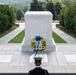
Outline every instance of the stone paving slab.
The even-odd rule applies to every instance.
[[[3,67],[0,67],[0,73],[11,73],[12,72],[12,68],[14,67],[5,66],[1,66]]]
[[[25,67],[13,67],[12,72],[13,73],[21,73],[25,72]]]
[[[9,63],[11,60],[13,55],[1,54],[0,55],[0,63]]]
[[[65,73],[65,68],[63,67],[53,67],[53,72],[56,73]]]
[[[61,44],[56,44],[57,46],[58,51],[65,52],[67,52],[76,53],[76,45],[70,44],[65,44],[59,43]]]
[[[4,44],[0,45],[0,55],[4,53],[5,55],[10,54],[8,55],[12,54],[13,56],[11,60],[11,62],[7,63],[0,63],[0,73],[2,72],[5,73],[3,72],[11,73],[9,72],[14,73],[27,73],[27,72],[35,67],[34,63],[31,63],[29,62],[30,58],[30,53],[31,55],[32,51],[26,51],[25,53],[21,53],[19,50],[21,44],[16,44],[12,43],[14,44]],[[66,73],[70,72],[69,73],[71,72],[74,73],[72,72],[76,73],[76,62],[67,62],[66,57],[65,59],[65,55],[71,54],[74,55],[72,54],[76,55],[76,49],[75,45],[65,44],[57,44],[58,51],[54,52],[45,51],[44,53],[47,54],[48,60],[50,62],[44,63],[42,63],[41,67],[46,69],[51,73]],[[69,49],[72,48],[72,50]]]
[[[68,65],[63,53],[61,52],[56,52],[56,55],[59,66],[68,66]]]
[[[74,67],[70,66],[72,67],[68,66],[70,67],[64,67],[66,73],[76,73],[76,67],[72,66]]]
[[[58,66],[57,58],[56,57],[55,52],[50,52],[52,53],[48,52],[48,58],[49,62],[48,62],[50,66]]]

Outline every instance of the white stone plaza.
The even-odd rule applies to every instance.
[[[21,51],[19,51],[20,45],[22,44],[11,43],[13,44],[9,43],[10,44],[6,43],[8,44],[0,44],[0,58],[2,57],[4,58],[0,59],[0,73],[27,73],[27,72],[35,67],[33,63],[34,62],[30,62],[29,58],[31,51],[26,51],[26,53],[21,53]],[[51,73],[76,73],[76,44],[67,44],[69,43],[65,44],[58,44],[57,42],[56,46],[57,44],[58,51],[54,52],[49,52],[51,51],[44,52],[44,55],[46,52],[48,59],[49,62],[46,62],[42,63],[41,67],[48,70],[50,74]],[[10,56],[11,54],[11,58]],[[5,60],[6,59],[8,60]]]
[[[27,72],[35,67],[34,63],[31,61],[30,60],[30,54],[33,52],[31,51],[22,52],[20,51],[21,43],[8,43],[9,41],[23,30],[25,29],[25,23],[19,23],[19,27],[13,31],[1,38],[0,39],[0,73],[27,73]],[[57,49],[57,51],[46,51],[45,49],[44,53],[45,58],[46,56],[45,54],[47,54],[47,58],[49,60],[45,60],[49,62],[42,62],[42,63],[41,67],[48,70],[49,73],[76,73],[76,39],[73,38],[67,34],[63,32],[57,28],[55,27],[56,23],[52,23],[52,30],[66,41],[68,43],[56,43]],[[54,28],[53,26],[54,24]]]

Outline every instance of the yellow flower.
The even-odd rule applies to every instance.
[[[38,48],[38,52],[40,52],[45,49],[46,45],[46,40],[45,39],[41,37],[41,41],[40,39],[41,44]],[[31,47],[34,49],[36,45],[36,38],[33,38],[31,42]]]

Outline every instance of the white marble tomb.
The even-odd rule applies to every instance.
[[[46,45],[47,45],[45,50],[48,51],[55,51],[56,49],[56,45],[52,37],[52,20],[53,16],[51,12],[47,11],[29,11],[25,13],[25,36],[21,45],[21,50],[22,52],[27,51],[33,51],[31,47],[31,41],[34,37],[39,35],[40,36],[46,39]]]

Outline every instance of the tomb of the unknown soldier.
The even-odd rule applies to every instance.
[[[49,62],[48,59],[47,54],[42,52],[47,51],[56,51],[57,49],[56,50],[56,45],[52,37],[52,20],[53,16],[51,12],[47,11],[29,11],[25,13],[25,36],[21,44],[21,49],[20,47],[21,52],[31,51],[33,53],[29,54],[32,56],[29,56],[30,60],[30,62],[34,62],[34,59],[33,59],[35,56],[44,58],[42,60],[42,62]]]
[[[29,11],[25,13],[25,36],[21,45],[21,50],[22,52],[27,51],[32,51],[31,44],[32,39],[36,37],[36,36],[40,36],[46,40],[46,46],[45,51],[56,51],[56,45],[52,37],[52,20],[53,16],[51,12],[47,11]]]

